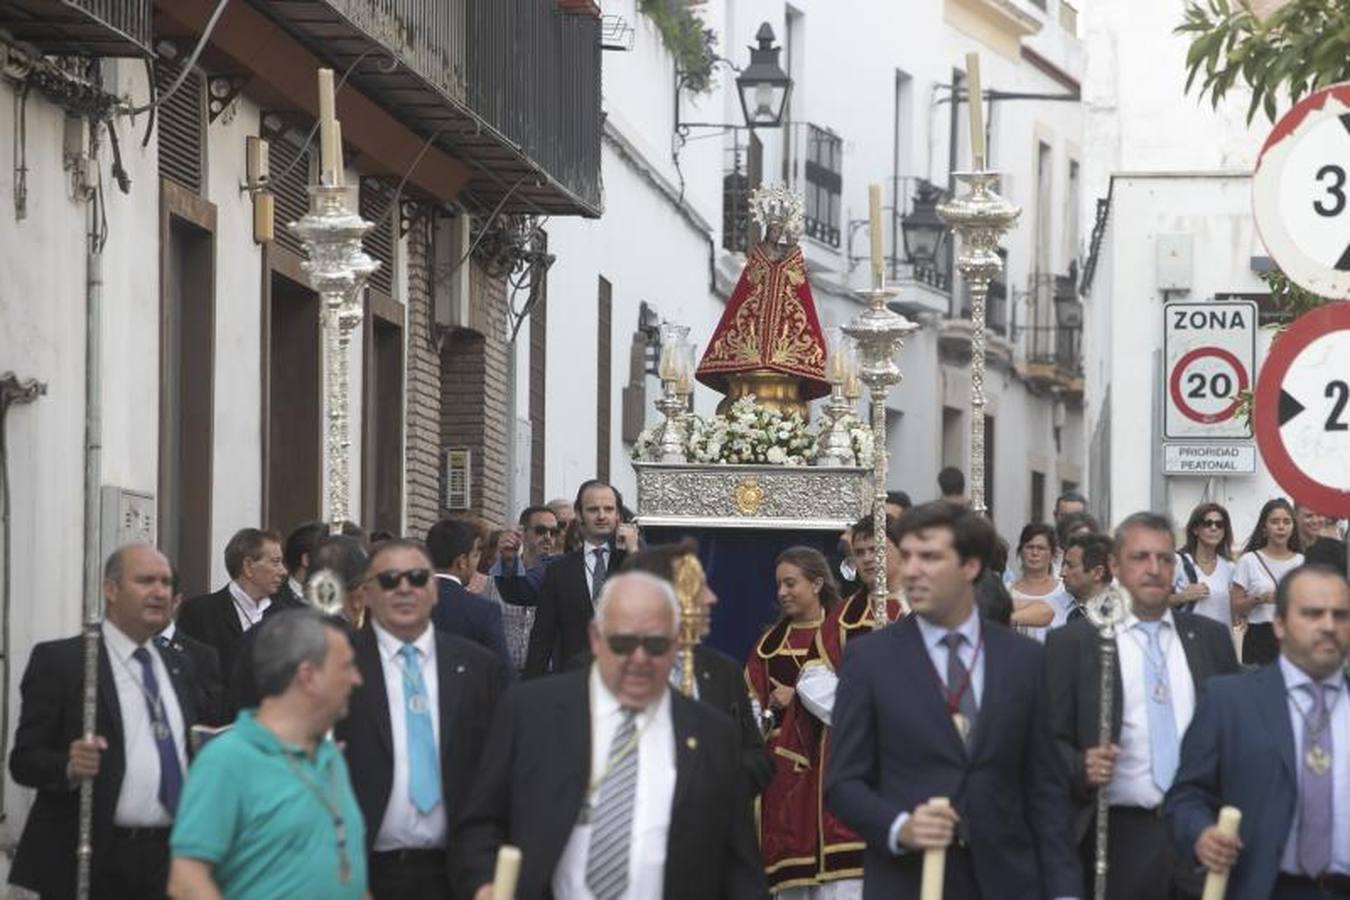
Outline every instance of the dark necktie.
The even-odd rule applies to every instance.
[[[141,666],[144,695],[151,721],[152,732],[160,762],[160,773],[158,795],[160,802],[171,815],[175,813],[182,787],[183,776],[165,705],[162,701],[150,653],[145,647],[139,647],[131,654]]]
[[[955,700],[959,714],[964,717],[967,727],[963,730],[958,727],[958,731],[962,731],[962,738],[968,742],[978,709],[975,699],[974,689],[968,669],[961,659],[959,650],[966,637],[958,632],[951,632],[942,638],[942,642],[946,647],[948,656],[947,675],[947,692],[950,699],[949,706]]]
[[[593,603],[597,600],[606,579],[606,572],[605,547],[596,547],[593,551],[594,561],[592,569],[592,587],[591,596]]]
[[[1067,617],[1067,621],[1072,622],[1077,620],[1086,616],[1086,611],[1083,605],[1075,603],[1068,613]]]

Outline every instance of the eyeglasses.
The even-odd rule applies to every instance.
[[[552,527],[540,525],[536,525],[531,528],[532,533],[537,537],[542,537],[546,535],[556,536],[560,533],[560,528],[556,526]]]
[[[431,576],[430,570],[425,568],[403,570],[387,570],[377,573],[374,577],[383,590],[396,590],[405,577],[411,588],[421,588],[427,584]]]
[[[1224,520],[1219,519],[1211,519],[1206,518],[1199,524],[1203,527],[1223,529],[1225,526]]]
[[[620,656],[628,656],[635,652],[638,646],[642,647],[648,656],[653,657],[662,656],[670,650],[673,642],[671,637],[656,635],[642,635],[621,634],[606,636],[606,641],[611,651]]]

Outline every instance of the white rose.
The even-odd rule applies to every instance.
[[[769,449],[766,455],[767,461],[772,464],[779,465],[784,464],[787,459],[787,453],[783,448],[775,446]]]

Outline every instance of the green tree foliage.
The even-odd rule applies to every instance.
[[[666,47],[674,56],[682,87],[694,93],[705,93],[713,87],[713,66],[717,57],[715,51],[716,35],[690,7],[686,0],[639,0],[639,8],[656,26]]]
[[[1255,15],[1248,0],[1190,0],[1177,32],[1192,37],[1187,58],[1187,93],[1197,84],[1200,97],[1208,96],[1215,107],[1240,79],[1253,91],[1246,119],[1250,123],[1259,108],[1274,122],[1282,92],[1293,103],[1314,90],[1350,79],[1350,0],[1293,0],[1262,20]]]

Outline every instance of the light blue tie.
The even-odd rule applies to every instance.
[[[417,647],[405,641],[401,649],[406,731],[409,773],[409,797],[415,808],[422,814],[430,812],[441,800],[441,787],[435,740],[428,697],[422,675]]]
[[[1151,770],[1154,782],[1160,791],[1166,792],[1173,782],[1178,765],[1179,745],[1172,703],[1172,694],[1165,655],[1160,643],[1160,621],[1138,622],[1137,625],[1149,638],[1145,649],[1144,686],[1150,741]]]

